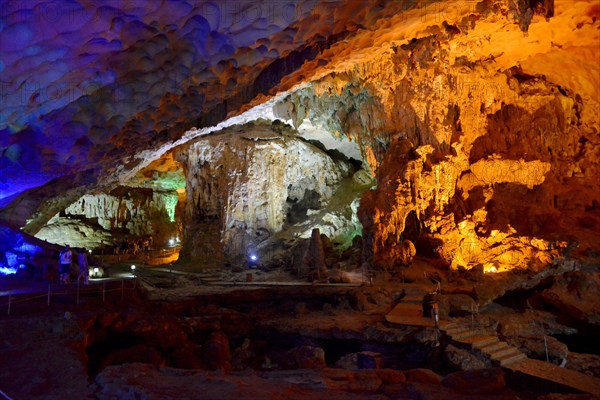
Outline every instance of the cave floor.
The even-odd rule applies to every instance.
[[[161,304],[160,313],[176,313],[177,307],[168,306],[194,300],[204,304],[219,304],[221,308],[231,304],[247,305],[249,315],[258,331],[271,332],[284,336],[296,336],[300,333],[315,340],[388,343],[395,346],[402,346],[412,339],[426,344],[435,338],[431,320],[421,317],[420,302],[423,294],[435,290],[435,285],[425,279],[411,285],[390,279],[385,276],[375,276],[373,281],[365,281],[363,271],[355,271],[352,284],[319,286],[299,281],[284,271],[245,270],[237,273],[191,266],[181,267],[138,267],[133,275],[129,264],[121,263],[110,266],[111,279],[93,281],[89,286],[80,285],[77,296],[77,285],[51,285],[52,297],[49,306],[47,302],[48,282],[23,282],[7,279],[0,280],[0,358],[0,389],[15,399],[122,398],[104,395],[118,386],[113,380],[111,389],[89,375],[85,365],[86,323],[100,312],[128,313],[152,303]],[[600,396],[599,380],[543,362],[526,359],[504,371],[527,382],[532,378],[541,388],[550,381],[557,382],[562,391],[568,386]],[[260,378],[237,372],[230,379],[222,376],[209,378],[221,382],[213,388],[217,392],[223,389],[221,385],[245,385]],[[394,398],[344,392],[336,392],[336,398]],[[441,327],[454,322],[468,323],[469,317],[441,319]],[[324,304],[332,299],[350,296],[350,303],[336,305]],[[152,370],[145,373],[167,381],[169,374]],[[111,375],[124,370],[116,368],[103,375],[104,379],[118,379]],[[300,371],[295,379],[314,381],[314,370],[302,379]],[[294,396],[316,396],[311,390],[306,392],[298,391]],[[527,395],[527,386],[518,393],[523,398],[537,398]],[[6,292],[14,294],[9,311]],[[286,309],[277,304],[286,302],[296,306]],[[515,398],[503,395],[499,397],[480,396],[476,398]],[[275,304],[274,310],[264,309],[265,304]],[[278,386],[280,382],[273,389],[290,390]],[[188,373],[176,372],[176,377]],[[249,273],[253,280],[247,283]]]

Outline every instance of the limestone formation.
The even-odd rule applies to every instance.
[[[178,236],[178,231],[175,222],[175,213],[179,195],[174,191],[155,191],[150,189],[130,188],[122,188],[109,193],[87,194],[70,205],[61,213],[54,216],[35,236],[40,239],[59,244],[70,243],[76,246],[94,248],[113,245],[121,240],[123,236],[138,238],[153,234],[157,246],[166,245],[168,240]]]
[[[205,238],[213,248],[220,248],[229,259],[248,258],[250,249],[257,251],[262,242],[283,230],[285,226],[305,221],[310,210],[318,210],[324,207],[335,192],[341,180],[350,173],[350,167],[342,161],[335,161],[323,151],[297,138],[281,135],[266,126],[243,126],[240,131],[203,139],[191,144],[180,153],[186,164],[187,198],[184,217],[187,225],[185,230],[184,249],[191,258],[198,257],[204,248],[197,231],[203,230],[203,223],[212,223],[219,233],[214,238]],[[257,254],[260,258],[266,254]]]

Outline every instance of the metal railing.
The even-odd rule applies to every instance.
[[[129,278],[115,278],[96,280],[90,281],[89,285],[82,285],[78,282],[74,284],[54,284],[50,283],[44,288],[40,287],[36,288],[17,289],[7,290],[0,293],[0,298],[6,298],[6,301],[0,302],[0,309],[5,308],[7,311],[7,315],[11,315],[12,310],[15,305],[21,303],[31,302],[46,298],[46,307],[50,306],[52,297],[73,295],[75,304],[80,304],[82,294],[101,294],[103,303],[105,302],[107,293],[120,291],[122,300],[124,297],[125,290],[136,290],[137,284],[137,277],[133,276]],[[126,282],[133,282],[130,287],[126,287]]]

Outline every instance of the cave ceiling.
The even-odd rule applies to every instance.
[[[363,200],[362,223],[371,234],[375,251],[401,239],[407,213],[414,212],[433,235],[456,235],[456,245],[471,235],[496,247],[490,232],[528,237],[546,229],[545,220],[565,209],[577,209],[565,223],[579,224],[584,236],[599,232],[600,222],[578,213],[597,209],[600,109],[600,4],[597,0],[367,1],[340,0],[232,1],[173,0],[4,0],[0,9],[0,221],[19,230],[26,225],[33,235],[58,212],[88,193],[126,184],[130,187],[181,190],[186,180],[172,151],[229,127],[255,123],[283,123],[297,135],[361,166],[378,180],[378,188]],[[519,212],[540,217],[518,227],[516,216],[492,209],[500,202],[511,203],[521,194],[533,202]],[[478,234],[481,224],[489,225],[485,235]],[[548,234],[547,240],[558,240],[556,235]],[[407,159],[422,163],[414,167]]]

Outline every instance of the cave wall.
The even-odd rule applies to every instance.
[[[466,35],[474,26],[469,16],[453,25],[432,26],[422,36],[402,45],[382,45],[377,54],[349,69],[325,74],[283,100],[274,110],[275,115],[298,127],[306,118],[335,135],[350,138],[358,143],[364,165],[377,179],[377,187],[363,196],[359,213],[364,230],[364,259],[384,267],[403,264],[406,217],[413,212],[417,217],[420,233],[414,240],[421,254],[432,252],[454,268],[482,267],[487,271],[521,268],[538,269],[556,262],[559,256],[597,257],[600,244],[597,239],[600,228],[598,151],[600,124],[594,90],[584,75],[578,85],[563,75],[548,76],[529,72],[546,68],[526,59],[527,72],[519,64],[501,68],[495,58],[477,58],[477,53],[487,38]],[[498,58],[503,48],[513,51],[520,46],[498,43]]]
[[[351,166],[344,161],[332,159],[327,153],[299,138],[275,132],[268,126],[253,125],[237,128],[233,131],[201,139],[179,150],[180,159],[185,159],[187,198],[184,216],[184,246],[181,257],[198,260],[205,259],[207,251],[237,262],[244,260],[248,252],[273,235],[281,231],[285,225],[300,222],[306,219],[308,210],[317,210],[324,206],[334,193],[341,180],[350,173]]]
[[[593,255],[598,249],[599,196],[597,148],[590,143],[598,143],[598,119],[581,120],[583,104],[580,96],[538,76],[528,76],[516,68],[500,73],[475,64],[467,68],[454,64],[441,52],[423,57],[409,69],[403,80],[422,89],[409,96],[409,102],[420,120],[428,121],[436,144],[418,145],[433,141],[429,131],[416,140],[407,132],[394,140],[386,152],[375,152],[371,163],[378,182],[377,188],[363,197],[360,214],[365,233],[365,257],[380,265],[400,264],[405,219],[414,210],[422,224],[421,236],[426,247],[430,247],[453,268],[482,265],[488,271],[518,268],[538,269],[551,264],[560,254],[577,246],[582,256]],[[421,56],[417,47],[402,50],[408,60]],[[464,90],[466,83],[480,90]],[[391,109],[402,108],[402,104],[392,103]],[[439,42],[439,36],[425,40]],[[363,143],[367,150],[376,146]]]
[[[272,30],[258,28],[263,22],[244,20],[233,35],[226,25],[212,26],[196,6],[175,12],[162,4],[154,17],[143,23],[145,8],[114,6],[114,15],[99,15],[81,34],[60,39],[78,18],[63,24],[51,23],[45,35],[35,23],[44,7],[18,1],[2,11],[6,22],[1,41],[8,46],[3,83],[8,101],[0,138],[0,223],[35,234],[55,215],[82,196],[126,183],[137,173],[175,147],[231,125],[260,119],[281,120],[319,140],[324,147],[363,163],[363,168],[377,179],[377,188],[363,197],[360,212],[365,231],[365,258],[376,263],[396,265],[403,256],[399,248],[407,237],[414,241],[418,250],[432,252],[454,267],[536,267],[553,262],[560,253],[591,257],[599,252],[598,179],[600,150],[600,77],[598,73],[600,8],[595,0],[561,1],[487,0],[479,2],[380,2],[375,8],[353,1],[312,2],[291,21],[273,21]],[[327,198],[320,189],[288,195],[283,169],[288,156],[253,156],[278,141],[262,137],[231,151],[232,144],[209,138],[202,156],[190,154],[186,180],[193,184],[184,214],[191,234],[211,238],[272,235],[287,219],[301,219],[303,211]],[[42,92],[53,82],[59,86],[74,79],[76,83],[48,103]],[[276,190],[268,195],[265,185],[252,171],[273,180]],[[111,34],[122,47],[113,49],[96,32]],[[65,95],[81,92],[88,82],[97,90],[69,99]],[[97,13],[96,5],[81,8],[83,19]],[[275,163],[272,170],[253,161],[265,157]],[[49,55],[53,63],[22,63],[32,57],[42,60]],[[297,165],[306,162],[306,176],[312,176],[311,162],[297,157]],[[113,24],[113,17],[131,19],[127,24]],[[178,173],[168,178],[180,190]],[[223,239],[228,243],[246,243],[249,239]],[[67,53],[55,61],[57,46]],[[91,70],[63,67],[70,66],[93,65]],[[241,234],[231,234],[237,220]],[[71,224],[86,216],[78,211]],[[99,51],[95,57],[87,51],[89,46]],[[39,56],[21,52],[40,51]],[[90,75],[105,71],[90,81]],[[289,170],[304,170],[295,164]]]

